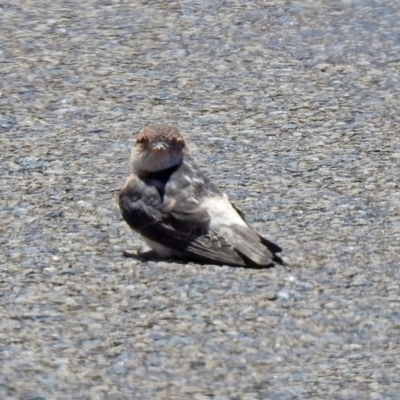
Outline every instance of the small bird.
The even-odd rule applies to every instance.
[[[282,259],[276,254],[282,251],[279,246],[262,237],[245,222],[243,214],[230,202],[227,195],[205,176],[191,158],[185,141],[176,127],[165,125],[154,125],[143,128],[139,133],[131,154],[131,164],[132,174],[126,182],[119,195],[119,205],[123,218],[132,229],[140,234],[152,251],[138,255],[144,257],[173,258],[189,260],[207,264],[227,265],[254,268],[270,267],[275,262],[283,264]]]

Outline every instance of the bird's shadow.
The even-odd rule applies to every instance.
[[[186,259],[182,258],[160,257],[154,250],[133,252],[126,250],[122,252],[122,256],[126,258],[131,258],[143,262],[168,262],[166,263],[185,265],[191,262],[201,265],[206,265],[227,266],[233,268],[256,269],[258,270],[263,269],[269,269],[274,266],[274,262],[267,266],[261,266],[256,264],[243,266],[244,265],[232,265],[224,263],[213,263],[196,260]]]
[[[124,250],[121,255],[126,258],[130,258],[143,262],[163,262],[179,264],[186,264],[190,261],[189,260],[167,257],[160,257],[154,250],[144,251],[133,252]]]

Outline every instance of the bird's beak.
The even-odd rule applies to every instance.
[[[156,142],[153,146],[152,144],[152,149],[155,150],[161,151],[166,150],[168,149],[168,145],[164,142]]]

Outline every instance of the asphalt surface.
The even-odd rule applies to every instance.
[[[273,400],[330,399],[400,399],[400,313],[399,309],[400,225],[400,2],[387,0],[309,1],[61,1],[9,1],[0,3],[0,266],[0,398],[28,400],[75,399],[269,399]],[[189,142],[198,165],[224,189],[258,231],[281,246],[290,265],[258,270],[166,262],[142,262],[121,257],[122,250],[139,250],[144,244],[121,219],[116,197],[129,173],[129,154],[136,132],[148,123],[176,124]]]

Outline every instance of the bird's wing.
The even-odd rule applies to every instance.
[[[279,253],[283,250],[279,246],[263,237],[247,224],[243,211],[236,205],[231,202],[232,206],[242,219],[246,222],[247,228],[240,226],[236,226],[234,236],[236,237],[232,242],[234,245],[237,252],[238,251],[248,266],[254,266],[253,263],[257,266],[270,265],[273,261],[283,265],[283,260],[275,253]]]
[[[276,254],[274,253],[279,253],[282,251],[281,247],[263,237],[256,232],[249,226],[249,227],[258,237],[260,242],[266,247],[267,247],[270,252],[274,255]],[[232,201],[230,202],[232,206],[243,220],[247,223],[245,219],[245,216],[242,210],[235,204]]]
[[[204,262],[245,266],[245,262],[225,237],[219,233],[209,228],[210,216],[206,209],[193,200],[187,199],[183,201],[178,201],[171,199],[162,198],[156,188],[135,177],[131,178],[120,193],[119,204],[123,217],[130,227],[148,239],[162,244],[178,252],[188,258]]]
[[[283,263],[282,259],[275,254],[281,251],[280,247],[262,237],[250,227],[246,227],[239,225],[235,225],[230,228],[229,234],[225,235],[231,244],[234,246],[235,250],[245,262],[246,266],[254,268],[259,268],[269,266],[274,262],[281,264]]]

